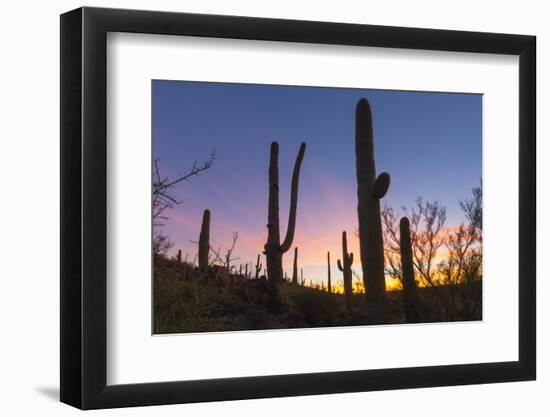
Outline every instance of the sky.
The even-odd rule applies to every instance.
[[[215,147],[217,158],[212,168],[177,186],[173,193],[182,203],[168,212],[163,232],[174,242],[173,253],[180,249],[192,261],[198,249],[192,241],[198,240],[203,209],[211,209],[211,245],[224,251],[231,244],[233,231],[240,233],[235,249],[236,265],[255,262],[267,238],[268,167],[270,142],[279,141],[280,209],[281,237],[286,234],[292,170],[301,141],[308,143],[300,176],[296,230],[293,246],[299,246],[299,263],[308,282],[326,280],[326,253],[331,252],[333,281],[341,278],[335,262],[341,255],[341,231],[347,230],[350,250],[356,253],[353,269],[360,273],[357,215],[354,139],[354,122],[356,101],[364,97],[369,100],[373,114],[376,173],[389,172],[392,184],[382,202],[398,209],[403,206],[412,206],[418,196],[431,200],[439,200],[447,209],[447,227],[456,227],[465,219],[457,201],[471,196],[471,188],[479,185],[482,174],[482,95],[338,88],[257,85],[154,80],[152,85],[153,155],[158,160],[162,175],[172,177],[185,173],[195,161],[205,161]],[[293,249],[284,255],[283,268],[291,275]]]

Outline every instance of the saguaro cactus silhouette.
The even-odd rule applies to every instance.
[[[301,144],[295,163],[292,177],[290,203],[288,224],[285,239],[281,245],[280,240],[279,207],[279,176],[278,163],[279,145],[275,141],[271,143],[269,173],[269,191],[268,214],[268,237],[265,246],[266,261],[268,278],[271,283],[276,285],[281,282],[283,278],[282,259],[283,254],[289,250],[293,241],[295,229],[298,194],[298,187],[300,170],[306,147],[305,143]]]
[[[403,300],[406,319],[408,323],[416,323],[420,321],[419,306],[419,302],[416,289],[416,284],[414,274],[412,247],[410,233],[410,225],[408,217],[402,217],[400,221],[400,248],[403,284]]]
[[[255,268],[255,279],[258,279],[262,268],[262,264],[260,261],[260,254],[257,255],[257,260]]]
[[[210,210],[205,209],[203,215],[200,235],[199,240],[198,257],[199,267],[204,268],[208,267],[209,261],[209,254],[210,246],[209,241],[210,233]]]
[[[344,291],[346,299],[346,304],[347,308],[351,308],[351,301],[353,289],[352,288],[352,275],[351,266],[353,262],[353,253],[348,254],[347,243],[347,236],[346,231],[342,231],[342,262],[338,258],[337,263],[338,269],[343,272],[344,284]]]
[[[328,274],[327,289],[329,293],[332,293],[331,278],[331,269],[330,256],[330,252],[327,252],[327,262]]]
[[[298,285],[298,268],[297,264],[298,258],[298,247],[295,247],[294,256],[293,267],[292,284]]]
[[[385,322],[386,297],[386,293],[384,269],[384,253],[379,200],[384,197],[389,187],[390,175],[384,172],[376,177],[373,136],[372,115],[369,102],[363,98],[357,103],[356,112],[356,125],[355,140],[357,185],[360,250],[362,269],[370,321],[377,323]]]

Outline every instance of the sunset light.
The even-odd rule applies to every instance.
[[[153,214],[156,288],[168,291],[167,283],[177,278],[183,297],[191,291],[198,306],[201,293],[206,299],[199,316],[210,310],[219,296],[225,300],[218,310],[260,308],[271,314],[280,314],[311,325],[322,319],[311,316],[310,307],[322,311],[321,305],[337,303],[330,320],[341,320],[364,303],[367,309],[359,315],[369,323],[395,322],[420,320],[420,309],[411,310],[411,305],[429,301],[433,317],[425,320],[478,319],[481,313],[482,241],[481,205],[482,95],[218,83],[154,81],[152,93],[153,119]],[[165,328],[181,329],[181,318],[162,318]],[[387,315],[385,304],[393,298],[393,306],[404,304],[406,309]],[[439,288],[457,286],[462,294],[460,303],[450,300],[458,290],[450,293]],[[217,325],[203,323],[208,329],[226,326],[221,318]],[[163,291],[161,305],[175,295]],[[202,328],[199,322],[185,325],[188,329]],[[315,299],[322,293],[330,299]]]

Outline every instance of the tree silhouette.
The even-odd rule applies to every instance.
[[[474,284],[482,280],[482,194],[481,185],[472,189],[472,198],[458,202],[465,215],[467,222],[460,225],[457,230],[447,235],[445,241],[447,252],[445,259],[438,266],[441,279],[443,285],[450,285],[450,314],[453,318],[459,315],[467,319],[473,317],[481,307],[481,287]],[[460,305],[460,311],[456,311]]]
[[[410,219],[410,234],[416,283],[433,289],[432,294],[436,297],[443,310],[447,320],[454,320],[458,318],[469,319],[476,316],[481,308],[481,286],[477,285],[482,279],[482,187],[480,182],[480,186],[472,189],[472,197],[464,200],[458,200],[467,222],[461,224],[455,229],[445,229],[446,217],[446,208],[437,201],[431,202],[419,197],[411,211],[402,206],[402,210]],[[386,205],[381,212],[385,245],[384,250],[386,275],[398,280],[402,287],[403,273],[401,268],[399,223],[400,217],[392,207]],[[440,259],[443,249],[445,253],[444,259]]]
[[[162,221],[167,219],[165,213],[167,209],[171,209],[176,205],[182,204],[173,194],[176,185],[211,168],[216,158],[216,151],[213,149],[208,159],[201,164],[195,161],[190,169],[185,173],[175,178],[165,177],[161,175],[158,158],[154,162],[152,186],[152,215],[154,232],[153,235],[153,250],[155,254],[165,254],[173,245],[167,236],[158,229],[164,225]]]

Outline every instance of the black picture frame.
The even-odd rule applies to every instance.
[[[61,377],[61,401],[82,409],[90,409],[320,394],[532,380],[536,378],[536,136],[536,38],[531,36],[273,19],[95,8],[84,7],[61,15]],[[328,44],[517,55],[519,59],[519,314],[519,361],[505,362],[265,376],[107,386],[106,300],[107,184],[106,40],[108,32],[122,32]]]

